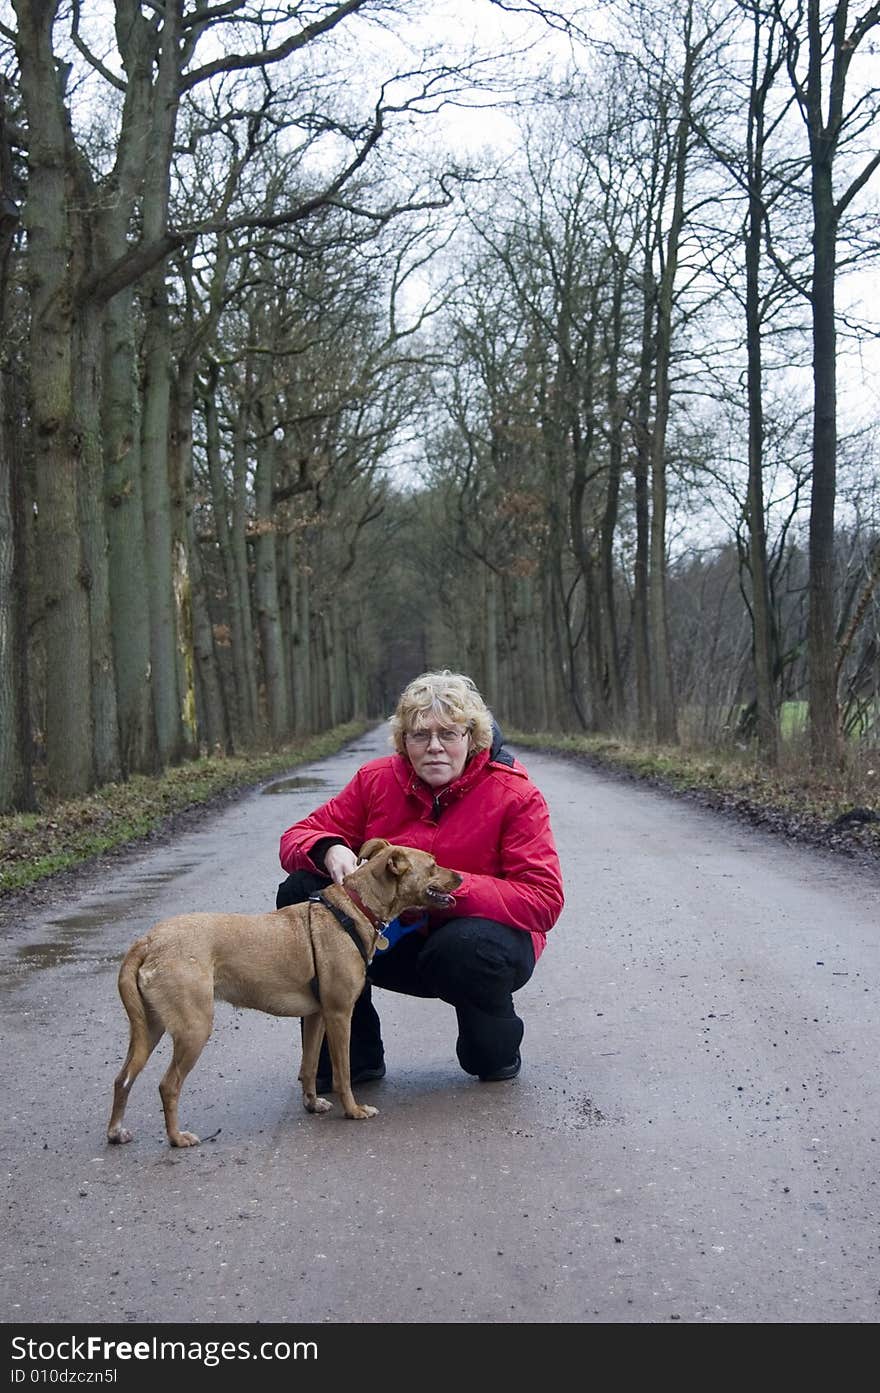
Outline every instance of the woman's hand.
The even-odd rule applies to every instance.
[[[326,872],[335,884],[341,885],[344,877],[356,869],[358,862],[356,854],[347,846],[338,843],[329,847],[324,857],[324,864]]]

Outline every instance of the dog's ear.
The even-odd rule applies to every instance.
[[[405,850],[399,847],[391,847],[384,866],[386,872],[400,879],[411,867],[411,861]]]
[[[373,838],[364,843],[361,848],[359,854],[359,860],[368,860],[373,856],[389,847],[390,844],[387,840],[379,838]]]

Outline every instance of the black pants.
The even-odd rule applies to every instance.
[[[368,970],[367,983],[353,1010],[351,1037],[351,1074],[377,1067],[384,1059],[379,1017],[372,1003],[372,985],[413,996],[441,999],[455,1008],[458,1023],[457,1056],[463,1070],[476,1075],[492,1073],[514,1062],[525,1028],[514,1010],[512,994],[528,981],[534,969],[534,950],[530,934],[490,919],[470,916],[449,920],[425,937],[416,931],[406,935],[386,951],[375,955]],[[326,877],[308,871],[292,873],[278,888],[276,908],[301,902],[330,883]],[[325,1039],[319,1064],[319,1076],[328,1076],[331,1070]]]

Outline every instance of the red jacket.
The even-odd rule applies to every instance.
[[[418,778],[406,757],[396,754],[368,762],[336,796],[282,833],[280,860],[286,872],[316,868],[309,854],[315,844],[331,836],[343,841],[356,853],[369,838],[378,837],[431,852],[439,864],[464,874],[453,911],[431,911],[430,924],[465,915],[487,917],[532,933],[536,961],[544,947],[547,933],[557,920],[564,904],[561,871],[544,797],[531,781],[524,767],[508,754],[494,760],[487,749],[472,758],[459,778],[435,793]]]

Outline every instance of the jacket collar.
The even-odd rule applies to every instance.
[[[412,765],[406,757],[399,754],[395,755],[395,771],[399,780],[406,792],[418,798],[420,802],[433,808],[435,803],[443,806],[465,795],[479,779],[490,760],[490,750],[484,750],[471,758],[460,776],[455,780],[436,791],[418,777]]]

